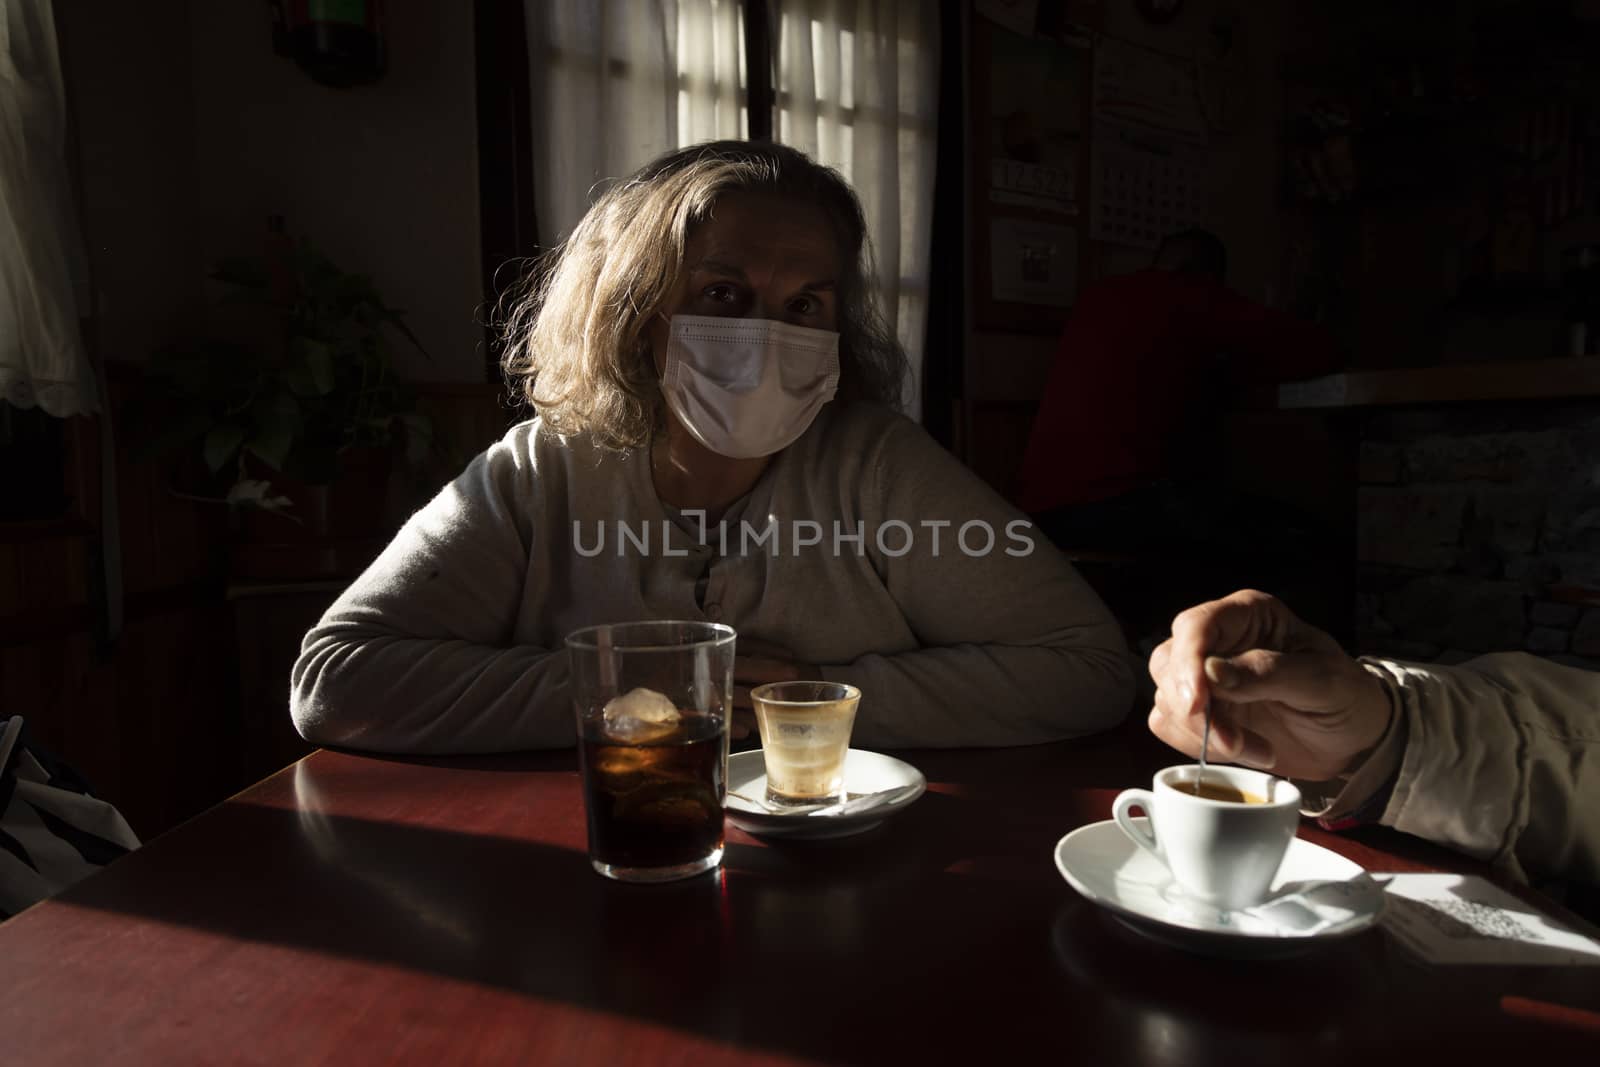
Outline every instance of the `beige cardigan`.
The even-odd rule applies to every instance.
[[[1393,777],[1395,784],[1380,821],[1384,824],[1435,841],[1491,863],[1522,879],[1562,878],[1600,884],[1600,674],[1559,665],[1522,653],[1488,655],[1451,667],[1366,658],[1362,662],[1385,683],[1397,712],[1384,739],[1346,783],[1300,783],[1312,814],[1337,817],[1359,807]]]
[[[582,437],[559,438],[535,420],[516,426],[410,520],[376,561],[343,593],[306,637],[292,673],[291,706],[296,726],[312,742],[394,752],[461,753],[573,745],[563,636],[584,625],[642,619],[709,619],[732,624],[742,637],[781,646],[831,679],[856,684],[863,692],[855,737],[866,746],[993,746],[1051,741],[1106,728],[1124,718],[1133,698],[1133,665],[1112,615],[1066,560],[1011,507],[908,420],[881,408],[829,404],[805,435],[775,458],[743,503],[741,514],[757,534],[777,525],[777,551],[733,529],[723,556],[715,526],[705,546],[655,496],[646,450],[611,453]],[[797,519],[819,524],[823,543],[803,546],[792,536]],[[646,552],[619,535],[617,522],[649,542]],[[798,541],[817,536],[807,525]]]

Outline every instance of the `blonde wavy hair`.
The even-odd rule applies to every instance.
[[[888,405],[899,401],[907,365],[904,353],[878,312],[870,292],[871,252],[860,202],[841,175],[789,147],[763,142],[720,141],[691,146],[664,155],[604,192],[565,242],[538,260],[505,322],[503,366],[510,386],[559,434],[589,433],[606,448],[625,449],[646,445],[664,407],[644,327],[676,290],[690,233],[710,217],[718,198],[735,191],[774,193],[819,205],[833,222],[844,263],[836,289],[840,366],[839,398]]]

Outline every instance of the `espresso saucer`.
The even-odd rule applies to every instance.
[[[1250,908],[1227,913],[1186,898],[1163,865],[1129,839],[1113,820],[1084,826],[1061,838],[1055,849],[1056,865],[1065,879],[1082,895],[1107,910],[1119,921],[1143,935],[1184,950],[1217,956],[1262,957],[1293,955],[1332,940],[1356,934],[1372,926],[1383,911],[1383,890],[1360,866],[1334,852],[1298,838],[1292,840],[1267,901]]]
[[[775,837],[818,839],[841,837],[868,831],[912,804],[927,789],[924,774],[906,762],[878,753],[854,749],[848,750],[845,765],[845,801],[841,804],[820,809],[791,812],[770,810],[761,800],[766,792],[764,753],[758,749],[729,756],[726,818],[737,827],[751,834]]]

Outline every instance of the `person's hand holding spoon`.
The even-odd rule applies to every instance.
[[[1182,612],[1173,622],[1172,636],[1152,653],[1149,669],[1158,689],[1148,726],[1160,739],[1191,756],[1254,767],[1287,777],[1324,782],[1349,773],[1384,735],[1394,711],[1387,691],[1376,676],[1347,655],[1329,635],[1304,623],[1277,599],[1257,591],[1242,591]]]

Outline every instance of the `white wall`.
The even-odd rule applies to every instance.
[[[289,60],[274,54],[266,3],[206,0],[189,4],[194,124],[195,216],[201,269],[221,256],[260,253],[269,214],[284,215],[291,234],[310,238],[346,270],[372,275],[389,304],[406,310],[410,324],[434,358],[428,362],[403,342],[394,349],[402,375],[416,381],[483,382],[482,329],[476,325],[481,297],[472,3],[429,0],[388,0],[388,73],[374,85],[340,90],[317,85]]]

